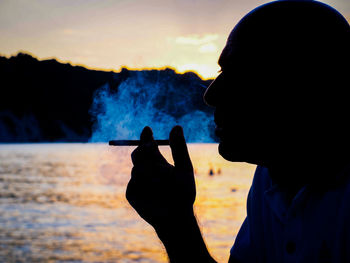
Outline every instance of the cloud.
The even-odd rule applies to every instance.
[[[76,31],[72,29],[68,28],[66,28],[61,31],[63,35],[70,35],[68,36],[76,34]]]
[[[199,52],[202,53],[213,53],[217,52],[218,49],[216,45],[212,43],[208,43],[203,45],[199,48]]]
[[[176,38],[175,41],[177,44],[188,45],[200,45],[207,44],[218,39],[218,35],[216,34],[206,34],[202,36],[197,35],[181,36]]]

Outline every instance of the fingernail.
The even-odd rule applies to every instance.
[[[184,137],[183,130],[181,126],[177,125],[178,126],[173,127],[173,130],[172,128],[169,138],[170,136],[170,140],[177,140]]]
[[[174,127],[174,135],[179,136],[179,135],[183,135],[183,130],[181,126],[178,125]]]
[[[153,133],[151,128],[149,126],[145,126],[140,136],[140,140],[145,143],[151,141],[152,141],[153,137]]]

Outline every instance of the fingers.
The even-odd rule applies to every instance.
[[[191,160],[188,151],[182,128],[181,126],[176,126],[171,130],[169,138],[170,144],[170,145],[174,162],[176,168],[185,171],[192,172],[193,168]]]
[[[152,129],[150,127],[146,126],[143,130],[140,136],[140,145],[132,152],[131,157],[134,166],[138,165],[147,166],[151,166],[156,164],[169,165],[165,158],[161,154],[155,141],[154,141]]]

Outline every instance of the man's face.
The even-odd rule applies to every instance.
[[[221,68],[221,74],[210,84],[203,98],[208,105],[215,107],[214,120],[216,124],[216,134],[220,140],[219,147],[219,152],[226,160],[237,162],[246,162],[266,166],[274,162],[295,159],[293,152],[297,152],[300,147],[305,145],[304,141],[311,142],[305,137],[308,119],[301,99],[298,94],[307,95],[305,90],[298,91],[298,86],[291,85],[283,77],[283,75],[275,74],[276,69],[271,70],[275,65],[262,57],[256,55],[250,56],[246,50],[235,45],[234,36],[232,32],[227,43],[219,59],[219,64]],[[299,158],[304,152],[298,152]]]
[[[214,120],[216,124],[216,134],[220,140],[219,149],[219,154],[229,161],[246,162],[263,165],[265,164],[264,159],[266,156],[266,151],[263,156],[262,150],[266,149],[265,145],[269,139],[265,136],[263,119],[265,121],[264,98],[260,97],[267,95],[262,93],[262,88],[256,80],[254,80],[254,76],[249,76],[249,65],[240,62],[239,58],[235,56],[236,52],[227,44],[220,57],[219,64],[221,67],[221,73],[211,84],[208,88],[204,96],[205,102],[209,105],[215,107]],[[236,66],[228,62],[237,61]]]

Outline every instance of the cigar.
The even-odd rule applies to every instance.
[[[140,144],[140,140],[110,140],[109,143],[110,146],[138,146]],[[169,140],[155,140],[155,141],[157,144],[158,145],[169,145]]]

